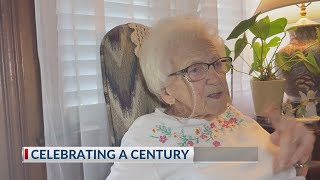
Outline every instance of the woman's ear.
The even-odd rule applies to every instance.
[[[163,88],[161,91],[160,96],[161,98],[166,104],[171,105],[175,104],[175,99],[172,95],[171,91],[167,88]]]

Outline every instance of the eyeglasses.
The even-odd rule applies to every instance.
[[[189,80],[193,82],[202,80],[203,79],[207,77],[209,68],[212,64],[217,73],[225,75],[232,67],[232,58],[230,57],[223,57],[218,59],[212,63],[208,64],[209,63],[198,63],[191,65],[186,68],[174,73],[170,74],[169,76],[177,75],[181,75],[182,74],[183,76],[188,75]]]

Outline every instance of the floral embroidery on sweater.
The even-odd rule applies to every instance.
[[[218,118],[216,122],[211,122],[210,124],[206,124],[199,127],[195,127],[193,132],[187,133],[185,132],[185,128],[181,128],[180,131],[172,131],[172,129],[164,124],[157,125],[152,129],[152,133],[149,137],[157,139],[163,144],[167,142],[171,138],[175,139],[179,142],[177,144],[182,147],[193,146],[202,142],[210,143],[214,147],[218,147],[222,145],[219,139],[219,135],[223,132],[227,131],[232,132],[236,128],[240,126],[247,126],[242,122],[245,120],[236,118],[235,115],[239,116],[240,114],[238,112],[234,113],[227,111],[222,117]]]

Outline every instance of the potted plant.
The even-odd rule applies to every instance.
[[[281,70],[290,70],[295,64],[303,62],[313,67],[314,63],[310,65],[309,60],[306,55],[302,57],[301,52],[295,52],[297,58],[284,58],[286,54],[278,54],[277,51],[280,45],[287,34],[285,29],[288,21],[284,18],[280,18],[273,21],[270,21],[269,17],[267,16],[257,21],[258,14],[250,18],[239,23],[233,30],[226,40],[237,39],[234,48],[234,61],[240,58],[250,67],[250,72],[242,72],[235,69],[233,70],[252,76],[251,84],[252,94],[256,116],[263,116],[264,108],[269,104],[277,106],[280,108],[283,100],[283,96],[286,82],[281,77]],[[249,46],[252,51],[253,57],[253,61],[250,65],[241,55],[244,49]],[[249,43],[246,33],[250,33],[249,32],[253,34],[253,38]],[[231,50],[226,46],[227,55],[230,56]],[[281,38],[277,36],[281,34]]]

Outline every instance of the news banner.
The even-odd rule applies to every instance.
[[[217,148],[207,147],[22,147],[22,155],[23,163],[106,163],[115,162],[138,163],[182,163],[205,162],[211,162],[216,163],[223,162],[258,163],[258,147],[221,147]]]

